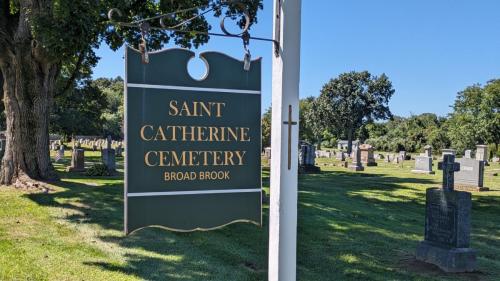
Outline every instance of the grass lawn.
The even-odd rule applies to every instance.
[[[156,228],[143,229],[127,237],[123,235],[123,166],[121,160],[118,166],[120,173],[116,177],[96,178],[62,171],[69,161],[69,151],[63,164],[55,164],[63,180],[52,185],[49,193],[23,191],[4,187],[0,187],[0,280],[249,280],[267,280],[267,252],[268,206],[264,207],[264,227],[260,228],[250,224],[235,224],[211,232],[175,233]],[[322,174],[300,176],[299,183],[298,260],[298,280],[500,280],[500,178],[488,174],[494,169],[500,169],[500,165],[495,164],[487,168],[484,184],[494,191],[473,194],[472,233],[472,247],[478,250],[479,271],[471,274],[442,274],[437,268],[414,261],[414,253],[417,243],[423,239],[425,188],[439,185],[441,173],[434,175],[417,175],[410,173],[413,162],[407,161],[401,166],[379,162],[379,167],[367,167],[363,173],[354,173],[337,166],[332,166],[333,160],[319,158]],[[99,161],[98,154],[86,151],[87,166]],[[264,168],[264,188],[269,191],[269,168]]]

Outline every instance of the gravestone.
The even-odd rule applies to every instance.
[[[102,149],[101,154],[101,159],[103,164],[107,167],[108,171],[112,174],[116,172],[116,154],[115,150],[111,148],[111,136],[108,136],[106,149]]]
[[[85,163],[84,153],[84,149],[82,149],[75,148],[72,152],[71,166],[67,167],[67,171],[72,172],[81,172],[85,171],[84,163]]]
[[[122,151],[123,153],[122,148],[119,144],[116,148],[116,157],[122,157]]]
[[[51,141],[49,146],[50,150],[57,151],[58,149],[58,147],[56,141]]]
[[[420,156],[432,157],[432,147],[430,145],[426,145],[425,147],[424,145],[424,151],[423,155]]]
[[[460,171],[460,164],[455,162],[455,156],[449,154],[444,156],[443,162],[439,162],[439,169],[443,170],[443,181],[442,188],[429,188],[426,192],[425,233],[424,241],[420,242],[417,248],[416,255],[417,260],[437,265],[441,269],[446,272],[470,272],[475,270],[476,266],[476,251],[470,248],[470,232],[471,224],[470,220],[471,210],[471,193],[460,191],[454,191],[454,172]]]
[[[468,149],[469,150],[465,150],[464,154],[464,158],[471,159],[472,157],[472,150]]]
[[[400,161],[402,161],[406,160],[407,155],[406,152],[407,151],[400,151],[399,154]]]
[[[265,148],[264,149],[264,154],[265,156],[268,160],[271,159],[271,147],[267,147]]]
[[[337,151],[336,155],[336,159],[341,161],[345,161],[345,153],[342,151]]]
[[[414,173],[433,174],[436,172],[432,171],[432,149],[430,146],[426,145],[424,148],[424,152],[420,156],[416,156],[415,159],[415,168],[411,171]]]
[[[329,151],[320,150],[316,150],[316,157],[319,158],[330,158],[331,156],[331,152]]]
[[[442,157],[444,160],[444,156],[447,155],[451,155],[455,156],[456,154],[456,150],[452,149],[443,149],[442,152]]]
[[[302,173],[316,173],[320,172],[320,168],[315,165],[315,161],[316,155],[314,146],[304,142],[301,142],[301,143],[299,151],[299,172]]]
[[[58,163],[62,161],[64,157],[65,150],[64,146],[60,146],[60,147],[56,152],[55,158],[55,162]]]
[[[361,151],[359,148],[355,148],[352,153],[353,157],[353,162],[349,166],[348,168],[354,171],[363,171],[364,169],[364,168],[361,161]]]
[[[483,161],[485,162],[485,166],[488,166],[488,146],[486,145],[477,145],[476,148],[476,160]]]
[[[362,163],[367,166],[377,166],[377,164],[374,158],[374,153],[373,155],[374,149],[371,145],[367,144],[363,144],[359,146],[359,148],[361,155],[361,163]]]
[[[483,186],[484,180],[484,175],[485,165],[484,161],[480,161],[475,159],[462,158],[456,160],[460,165],[460,171],[455,173],[455,182],[454,184],[455,190],[472,191],[485,191],[490,190]]]
[[[394,155],[392,161],[393,163],[398,164],[402,162],[402,160],[401,155],[395,156],[397,155]]]
[[[387,154],[384,160],[384,162],[389,163],[391,162],[393,156],[391,154]]]

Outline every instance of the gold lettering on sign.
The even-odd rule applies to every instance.
[[[139,130],[140,139],[145,142],[198,142],[202,143],[221,142],[229,143],[250,142],[250,127],[230,126],[216,126],[191,124],[187,125],[175,125],[179,122],[167,124],[144,124]],[[247,151],[241,150],[157,150],[145,151],[144,158],[144,164],[148,167],[191,167],[242,166],[246,164]],[[168,104],[168,116],[173,117],[184,117],[219,118],[223,116],[226,106],[226,102],[208,101],[193,101],[171,100]],[[230,179],[229,171],[174,172],[163,172],[164,181],[181,180],[225,180]]]
[[[203,142],[248,142],[251,140],[249,136],[250,127],[226,127],[222,126],[220,127],[208,126],[210,127],[202,126],[175,126],[169,125],[165,126],[143,125],[140,130],[140,136],[143,141],[187,141],[196,142],[194,141]]]
[[[153,130],[153,126],[151,125],[145,125],[141,128],[140,133],[141,139],[145,141],[149,141],[153,139],[153,137],[149,138],[146,138],[145,133],[146,128],[150,128],[152,132]]]
[[[207,102],[197,101],[187,102],[185,101],[180,103],[176,100],[171,100],[169,104],[169,116],[177,116],[200,117],[212,117],[214,116],[218,118],[222,117],[222,113],[223,109],[227,104],[223,102]]]
[[[148,167],[182,167],[205,166],[240,166],[245,165],[245,159],[246,151],[169,151],[149,151],[145,153],[144,162]]]

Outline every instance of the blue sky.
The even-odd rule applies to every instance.
[[[375,75],[386,73],[392,81],[396,92],[390,103],[391,112],[401,116],[431,112],[441,115],[449,113],[457,92],[474,83],[485,83],[492,78],[500,78],[500,1],[495,0],[302,0],[302,29],[300,97],[317,96],[326,82],[344,72],[368,70]],[[94,71],[94,77],[115,77],[124,73],[123,49],[113,53],[105,44],[97,52],[102,58]],[[271,105],[271,65],[272,47],[271,43],[252,41],[250,48],[253,57],[263,57],[263,109]],[[241,40],[236,39],[212,37],[208,44],[194,51],[217,50],[242,59],[244,54]],[[272,0],[264,0],[264,10],[258,14],[259,23],[252,28],[251,35],[272,38]],[[193,61],[190,67],[198,75],[203,71],[201,61]],[[213,31],[219,32],[218,21],[213,19]]]

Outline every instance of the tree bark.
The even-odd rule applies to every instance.
[[[16,42],[10,50],[0,58],[0,69],[3,75],[4,81],[3,89],[6,120],[6,147],[0,171],[0,184],[10,185],[11,184],[22,185],[31,180],[52,180],[58,178],[50,161],[49,148],[49,115],[52,104],[56,78],[59,71],[59,66],[48,61],[40,60],[36,53],[36,48],[33,48],[33,42],[29,39]]]
[[[347,153],[350,155],[352,151],[353,134],[353,129],[349,128],[347,133],[348,137],[348,142]]]

